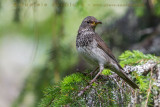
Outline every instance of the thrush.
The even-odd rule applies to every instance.
[[[93,83],[99,75],[100,75],[104,68],[108,68],[114,72],[133,88],[135,88],[133,89],[139,88],[124,72],[123,68],[120,66],[118,62],[114,56],[111,51],[105,43],[95,31],[95,29],[98,24],[102,24],[102,22],[98,21],[95,17],[91,16],[87,16],[82,22],[79,28],[76,40],[76,47],[79,54],[80,54],[92,64],[98,65],[99,67],[99,71],[96,76],[92,79],[90,83]]]

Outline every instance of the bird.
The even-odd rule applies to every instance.
[[[95,18],[96,17],[91,16],[87,16],[82,22],[79,28],[76,40],[76,46],[78,53],[82,56],[91,64],[99,66],[99,71],[94,78],[90,81],[91,84],[96,81],[97,77],[101,74],[104,68],[107,68],[113,71],[114,72],[127,83],[134,89],[138,89],[139,88],[137,84],[136,84],[124,73],[124,69],[122,68],[118,62],[110,49],[97,33],[96,34],[95,29],[98,24],[102,24],[103,23]]]

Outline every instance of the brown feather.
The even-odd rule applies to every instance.
[[[113,52],[109,49],[111,48],[108,48],[108,47],[105,43],[100,37],[98,34],[95,34],[94,37],[98,44],[98,47],[104,51],[110,58],[114,60],[119,67],[119,68],[123,69],[119,64],[118,62],[112,53]]]
[[[105,43],[100,37],[97,33],[96,35],[95,33],[94,38],[97,42],[98,43],[98,47],[104,51],[118,66],[119,68],[119,70],[115,70],[115,71],[118,75],[119,76],[125,81],[133,88],[136,89],[134,88],[139,88],[132,80],[128,78],[128,76],[122,71],[124,71],[122,67],[121,67],[116,59],[112,53],[112,52]]]

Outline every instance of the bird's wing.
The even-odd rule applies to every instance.
[[[103,50],[111,59],[115,61],[119,68],[120,68],[119,71],[115,71],[120,77],[128,83],[131,87],[135,89],[136,88],[140,88],[129,78],[128,77],[123,71],[123,69],[119,64],[115,57],[114,56],[111,51],[105,43],[100,37],[97,33],[94,37],[94,38],[97,42],[99,48]]]
[[[98,47],[104,51],[108,56],[116,62],[119,67],[119,68],[123,69],[119,64],[118,62],[112,53],[112,51],[110,49],[100,37],[98,34],[94,34],[96,35],[94,37],[98,44]]]

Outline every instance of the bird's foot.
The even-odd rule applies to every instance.
[[[91,77],[95,74],[99,67],[96,67],[93,71],[88,74],[87,76],[91,76]]]

